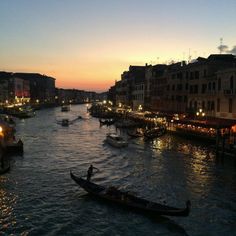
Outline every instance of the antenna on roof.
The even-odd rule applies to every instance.
[[[190,50],[192,49],[189,48],[188,63],[190,63],[191,59]]]
[[[223,44],[223,38],[221,36],[220,40],[220,44],[219,51],[220,49],[220,54],[222,54],[222,52],[223,46],[222,48]]]

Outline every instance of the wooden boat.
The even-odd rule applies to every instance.
[[[114,124],[115,122],[115,120],[113,119],[107,119],[105,120],[99,119],[100,125],[105,125],[109,126]]]
[[[66,105],[63,105],[61,108],[62,113],[63,112],[67,112],[70,111],[70,106]]]
[[[145,138],[147,139],[151,139],[159,137],[163,135],[164,133],[165,135],[166,129],[163,127],[156,127],[149,130],[146,130],[144,133]]]
[[[144,135],[142,132],[135,130],[134,132],[130,132],[128,129],[127,134],[132,138],[137,138],[145,136]]]
[[[128,146],[128,142],[127,142],[120,136],[116,134],[107,134],[106,138],[106,142],[115,147],[119,148]]]
[[[69,122],[70,123],[68,119],[62,119],[61,125],[64,126],[69,126]]]
[[[10,169],[10,164],[5,167],[3,168],[0,167],[0,175],[7,173]]]
[[[10,143],[6,145],[6,151],[7,153],[18,154],[23,154],[24,150],[24,145],[21,139],[19,139],[18,142],[14,142],[16,141]]]
[[[81,187],[90,194],[98,198],[98,199],[102,199],[107,201],[136,210],[150,214],[154,215],[171,216],[188,216],[190,212],[190,208],[191,204],[188,200],[185,208],[180,208],[172,207],[165,205],[153,202],[137,197],[133,195],[128,192],[121,191],[114,187],[105,187],[91,182],[84,179],[80,177],[75,176],[72,172],[70,172],[71,178]]]
[[[33,108],[32,107],[27,105],[28,106],[22,106],[16,107],[9,109],[8,114],[9,114],[16,117],[20,119],[30,118],[35,116],[36,114]]]

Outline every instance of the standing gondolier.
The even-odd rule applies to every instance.
[[[93,170],[95,169],[99,171],[99,169],[95,167],[91,164],[89,168],[88,167],[87,176],[87,181],[90,181],[91,177],[93,174]]]

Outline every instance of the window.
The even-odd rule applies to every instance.
[[[211,91],[211,83],[208,83],[208,90]]]
[[[218,97],[217,102],[217,112],[220,112],[220,99]]]
[[[203,95],[206,91],[207,85],[206,84],[202,84],[202,91],[201,91]]]
[[[232,113],[232,98],[230,98],[229,101],[229,113]]]
[[[202,109],[205,110],[205,101],[202,101]]]
[[[211,102],[209,100],[207,103],[207,111],[210,111]]]
[[[199,79],[199,71],[195,71],[195,79]]]
[[[215,91],[215,82],[213,82],[212,85],[212,90]]]
[[[233,89],[234,88],[233,77],[234,76],[231,76],[230,81],[230,89]]]
[[[214,111],[215,109],[215,104],[213,100],[211,103],[211,111]]]
[[[218,78],[218,91],[222,90],[221,89],[221,78]]]
[[[187,71],[186,73],[186,79],[190,78],[189,77],[189,73]]]

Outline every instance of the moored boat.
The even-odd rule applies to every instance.
[[[165,134],[166,132],[166,128],[162,127],[156,127],[149,130],[146,130],[144,133],[145,138],[147,139],[151,139],[159,137]]]
[[[70,106],[66,105],[63,105],[61,108],[62,113],[63,112],[67,112],[70,111]]]
[[[6,147],[6,151],[7,153],[18,154],[23,154],[24,150],[24,145],[21,139],[19,139],[16,143],[15,141],[7,144]]]
[[[8,165],[3,167],[0,167],[0,175],[4,174],[10,171],[10,165],[8,162]]]
[[[100,125],[105,125],[109,126],[115,123],[115,119],[104,119],[106,120],[99,119]]]
[[[131,138],[137,138],[145,136],[144,135],[142,131],[135,130],[132,132],[128,130],[127,133]]]
[[[107,134],[106,138],[106,142],[113,146],[114,147],[115,147],[119,148],[128,146],[128,142],[124,140],[124,138],[116,134]]]
[[[96,184],[86,180],[80,177],[75,176],[72,172],[70,172],[71,178],[81,187],[87,192],[92,195],[98,198],[98,199],[102,199],[115,204],[120,205],[147,213],[156,215],[169,216],[188,216],[190,212],[190,205],[191,207],[190,200],[186,202],[186,208],[178,208],[165,205],[157,203],[140,198],[133,195],[128,192],[122,191],[114,187],[107,187]]]

